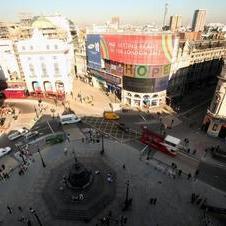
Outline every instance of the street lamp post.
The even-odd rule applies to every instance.
[[[46,166],[46,165],[44,161],[39,148],[38,147],[38,152],[40,156],[43,167],[44,169]]]
[[[101,147],[102,145],[101,149],[100,154],[103,155],[105,150],[104,149],[104,135],[103,134],[101,135],[102,139],[102,143],[101,141],[102,144]]]
[[[132,205],[132,198],[129,199],[129,179],[126,184],[127,188],[126,186],[126,198],[125,196],[124,206],[122,210],[125,211],[129,208],[130,205]]]

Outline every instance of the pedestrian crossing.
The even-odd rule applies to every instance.
[[[94,129],[101,134],[107,135],[108,136],[116,140],[121,143],[125,143],[131,141],[136,140],[140,138],[140,134],[138,131],[132,130],[126,131],[126,132],[119,128],[117,122],[106,120],[101,117],[83,117],[81,121]]]

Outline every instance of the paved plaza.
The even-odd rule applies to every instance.
[[[132,226],[138,226],[165,225],[169,226],[182,225],[203,225],[203,210],[200,210],[199,206],[190,203],[190,196],[194,192],[204,198],[208,198],[208,204],[213,204],[223,208],[226,201],[225,193],[210,186],[196,179],[187,180],[187,175],[178,176],[174,179],[169,172],[170,169],[166,170],[165,165],[153,160],[148,161],[144,158],[140,158],[140,151],[127,144],[122,144],[116,141],[106,138],[104,143],[105,151],[103,156],[100,155],[101,143],[83,143],[81,138],[71,142],[70,148],[74,147],[78,158],[90,157],[94,156],[100,158],[116,171],[116,192],[115,199],[99,214],[88,223],[57,220],[53,218],[41,196],[40,191],[43,187],[44,179],[49,176],[51,170],[55,165],[73,158],[72,153],[69,151],[66,156],[63,150],[66,144],[59,144],[42,150],[42,154],[47,167],[43,169],[39,156],[35,153],[35,162],[31,164],[24,176],[19,176],[17,169],[13,172],[8,180],[1,182],[0,193],[3,194],[0,205],[1,213],[0,217],[3,221],[2,225],[11,226],[22,225],[17,219],[23,216],[31,220],[37,226],[37,221],[29,211],[30,206],[35,209],[43,225],[53,226],[74,225],[95,225],[101,221],[97,220],[108,215],[109,211],[112,211],[112,221],[111,225],[121,225],[116,223],[122,215],[128,217],[127,225]],[[122,212],[122,208],[126,193],[126,183],[129,179],[129,198],[133,198],[132,206],[128,211]],[[153,205],[149,204],[149,198],[157,198],[157,204]],[[210,221],[217,225],[225,225],[221,223],[210,216]],[[13,214],[9,214],[6,207],[8,204],[13,210]],[[23,209],[22,213],[16,208],[20,205]],[[123,164],[125,164],[125,169],[122,168]],[[108,172],[101,172],[100,173],[105,174]]]

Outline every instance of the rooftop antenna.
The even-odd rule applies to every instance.
[[[163,25],[163,29],[165,27],[166,23],[166,18],[168,11],[168,3],[166,0],[164,11]]]

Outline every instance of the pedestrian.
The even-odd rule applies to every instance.
[[[21,212],[23,212],[23,210],[21,206],[18,206],[18,210]]]
[[[190,152],[190,148],[188,148],[187,151],[188,155]]]
[[[153,198],[150,198],[149,201],[150,204],[153,204]]]
[[[157,199],[158,198],[154,198],[153,203],[155,205],[156,205]]]
[[[191,177],[191,173],[189,173],[187,177],[188,181]]]
[[[25,217],[23,216],[19,218],[18,217],[18,221],[22,223],[26,222],[25,221]]]
[[[199,198],[196,203],[198,205],[202,202],[202,198]]]
[[[194,149],[192,153],[194,156],[196,153],[196,149]]]
[[[9,206],[7,206],[7,208],[9,212],[9,214],[12,214],[12,208]]]
[[[182,170],[180,168],[178,171],[178,176],[181,176],[182,172]]]
[[[64,155],[67,156],[68,150],[65,146],[64,151]]]
[[[124,224],[126,224],[128,219],[125,215],[123,220]]]
[[[28,218],[27,220],[27,226],[32,226],[32,224],[30,220]]]
[[[125,164],[122,165],[123,169],[127,168],[125,166]]]
[[[174,120],[173,118],[171,121],[171,128],[173,126]]]
[[[197,177],[199,173],[199,172],[198,168],[195,172],[195,176]]]

